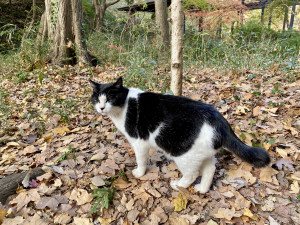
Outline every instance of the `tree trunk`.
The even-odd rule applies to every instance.
[[[268,24],[268,28],[271,28],[272,18],[272,14],[270,12]]]
[[[95,65],[98,61],[88,53],[84,37],[82,25],[82,0],[45,0],[45,11],[41,19],[41,26],[37,40],[39,43],[37,44],[41,44],[47,39],[50,41],[51,45],[49,52],[49,58],[52,63],[61,65],[62,64],[71,64],[82,63],[91,65]]]
[[[171,48],[171,88],[172,92],[176,95],[181,95],[182,93],[182,89],[183,67],[183,35],[184,17],[183,4],[183,0],[173,0],[171,4],[171,19],[172,25]]]
[[[290,20],[289,28],[287,29],[292,30],[293,29],[294,19],[296,11],[296,3],[294,3],[292,7],[292,10]]]
[[[0,193],[0,202],[4,204],[8,197],[16,192],[16,190],[23,180],[28,173],[29,172],[24,172],[20,173],[14,174],[8,176],[1,179],[0,180],[0,188],[1,186]],[[38,176],[40,176],[44,174],[45,172],[40,168],[35,168],[30,172],[29,177],[29,179],[34,179]]]
[[[285,8],[285,12],[284,16],[283,27],[282,29],[284,32],[286,27],[288,15],[288,7],[286,4]]]
[[[265,8],[265,6],[263,6],[261,10],[261,23],[263,23],[264,14]]]
[[[121,0],[117,0],[110,2],[107,3],[106,0],[101,0],[101,4],[100,5],[99,0],[93,0],[93,4],[95,8],[95,15],[96,29],[98,32],[102,32],[103,25],[104,21],[104,17],[106,9],[111,6],[119,2]]]
[[[159,34],[159,41],[162,45],[163,50],[165,51],[169,48],[170,44],[169,29],[169,25],[167,20],[168,18],[167,5],[167,1],[165,0],[155,0],[155,8],[156,24],[158,28]]]

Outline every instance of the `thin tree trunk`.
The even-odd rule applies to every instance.
[[[282,29],[284,32],[286,27],[288,15],[288,7],[286,4],[285,8],[285,12],[284,16],[283,27]]]
[[[292,10],[290,20],[289,28],[287,29],[292,30],[293,29],[294,19],[296,11],[296,3],[294,3],[292,7]]]
[[[183,0],[173,0],[171,4],[171,16],[172,26],[171,49],[171,88],[172,92],[176,95],[181,95],[182,93],[182,89],[183,67],[183,35],[184,17],[183,4]]]
[[[270,13],[268,23],[268,28],[271,28],[272,19],[272,15]]]
[[[167,6],[167,1],[165,0],[155,0],[155,8],[156,24],[158,28],[159,32],[159,39],[160,43],[162,43],[163,50],[167,50],[168,49],[170,45],[169,29],[168,20],[167,22],[168,17]]]
[[[263,23],[264,14],[265,8],[265,6],[263,6],[261,10],[261,23]]]
[[[93,0],[93,4],[95,8],[95,14],[96,30],[99,32],[101,32],[103,28],[104,20],[104,16],[107,8],[119,2],[121,0],[117,0],[110,2],[106,2],[106,0],[101,0],[101,4],[100,5],[99,0]]]

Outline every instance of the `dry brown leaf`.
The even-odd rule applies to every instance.
[[[4,218],[2,225],[19,225],[23,224],[24,220],[25,219],[21,216],[17,216],[13,218]]]
[[[58,213],[60,214],[56,214],[54,217],[54,223],[57,224],[67,224],[71,222],[72,218],[71,216],[65,213]]]
[[[216,222],[211,219],[210,219],[207,224],[208,225],[218,225]]]
[[[119,189],[125,189],[132,185],[133,184],[126,181],[121,177],[119,177],[114,181],[114,185]]]
[[[15,198],[11,201],[10,200],[10,204],[17,204],[17,211],[18,211],[28,204],[28,203],[32,201],[33,202],[38,202],[40,200],[40,196],[37,189],[30,189],[30,190],[22,192]]]
[[[36,152],[37,150],[38,152],[38,148],[34,147],[36,146],[31,145],[29,146],[28,146],[25,148],[24,149],[23,153],[25,154],[23,155],[28,155]]]
[[[264,167],[266,168],[262,168],[260,174],[260,181],[263,181],[273,183],[273,181],[272,176],[273,176],[279,173],[278,172],[278,171],[274,169],[271,167]]]
[[[260,107],[258,106],[254,108],[253,111],[253,116],[256,117],[261,114],[260,111]]]
[[[93,225],[93,223],[91,219],[90,218],[86,218],[74,217],[73,219],[73,223],[76,225]],[[102,223],[100,224],[102,225]]]
[[[226,208],[219,208],[217,213],[213,215],[217,218],[221,218],[220,219],[224,218],[228,220],[231,220],[235,215],[235,210],[234,208],[230,209]]]
[[[55,198],[51,197],[44,197],[42,198],[41,198],[39,202],[37,204],[36,208],[39,209],[45,209],[43,208],[48,207],[54,211],[56,210],[59,204],[59,203]]]
[[[174,218],[176,217],[170,217],[169,220],[170,225],[189,225],[189,221],[187,219],[180,217]]]
[[[291,190],[290,193],[297,194],[299,194],[300,190],[299,188],[299,184],[298,181],[294,180],[290,187]]]
[[[73,200],[77,201],[77,205],[82,205],[92,201],[93,199],[92,194],[89,194],[86,190],[82,189],[73,189],[69,198],[71,199],[69,200]]]
[[[224,179],[229,180],[237,178],[243,178],[248,182],[251,184],[255,183],[256,179],[252,174],[251,172],[243,169],[244,163],[242,163],[239,167],[238,169],[235,169],[227,171],[226,173],[228,176]]]
[[[264,205],[261,206],[261,209],[264,211],[273,211],[275,209],[275,205],[274,203],[276,200],[276,198],[272,196],[270,196],[265,200]]]
[[[92,178],[91,179],[91,183],[96,186],[99,187],[105,185],[105,181],[100,177],[102,176],[96,176]]]

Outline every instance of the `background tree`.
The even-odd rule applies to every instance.
[[[171,6],[171,21],[172,25],[171,48],[171,88],[172,92],[176,95],[181,95],[182,93],[182,89],[183,67],[183,44],[184,22],[184,15],[183,0],[173,0]]]
[[[158,28],[159,36],[159,42],[161,43],[162,47],[163,50],[167,50],[169,48],[170,44],[169,27],[168,20],[167,1],[165,0],[155,0],[155,8],[156,24]]]
[[[111,6],[119,2],[121,0],[117,0],[110,2],[106,2],[106,0],[100,0],[100,3],[99,0],[93,0],[93,4],[95,8],[95,14],[96,30],[99,32],[101,32],[103,27],[104,17],[106,9]]]
[[[95,64],[97,60],[88,53],[82,26],[82,0],[66,0],[62,1],[56,0],[45,0],[45,11],[42,16],[40,24],[41,24],[39,35],[37,40],[38,44],[42,44],[47,38],[51,43],[49,51],[49,58],[53,63],[58,64],[75,64],[79,62],[87,64]]]

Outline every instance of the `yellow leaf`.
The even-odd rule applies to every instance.
[[[244,212],[243,216],[244,215],[250,217],[248,218],[253,218],[253,215],[250,209],[248,207]]]
[[[263,146],[265,150],[269,150],[272,145],[269,143],[263,143]]]
[[[0,224],[2,224],[4,217],[7,215],[7,211],[4,209],[0,209]]]
[[[111,222],[115,220],[116,219],[110,218],[105,218],[107,219],[99,217],[98,220],[99,221],[101,225],[109,225]]]
[[[180,193],[177,198],[173,200],[173,204],[175,207],[174,211],[183,211],[181,210],[186,209],[187,202],[187,198],[183,195]]]
[[[62,135],[66,133],[66,132],[70,132],[69,128],[67,127],[58,127],[54,129],[53,133],[56,134],[61,134]]]

